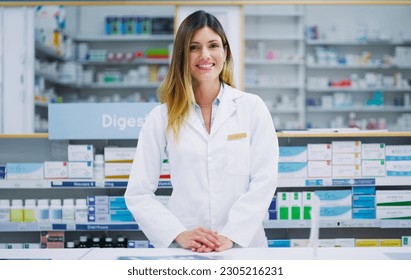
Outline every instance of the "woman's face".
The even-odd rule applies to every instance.
[[[214,82],[219,82],[219,75],[221,72],[227,55],[226,50],[222,43],[221,37],[207,26],[196,31],[190,43],[189,56],[190,73],[193,77],[194,81],[198,83],[216,81]]]

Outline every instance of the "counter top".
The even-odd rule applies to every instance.
[[[194,253],[189,250],[178,248],[157,249],[151,248],[132,249],[130,248],[112,248],[66,249],[0,249],[0,259],[42,259],[65,260],[104,260],[127,259],[175,259],[179,260],[188,259],[210,259],[233,260],[411,260],[411,247],[356,247],[354,248],[253,248],[234,248],[230,250],[218,253],[217,252],[205,253]]]

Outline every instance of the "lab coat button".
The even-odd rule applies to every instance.
[[[208,160],[209,162],[213,161],[214,157],[212,156],[208,156]]]

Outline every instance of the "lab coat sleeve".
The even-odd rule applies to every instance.
[[[229,238],[242,247],[248,247],[260,227],[262,227],[262,223],[276,190],[278,173],[278,161],[279,153],[278,140],[270,112],[264,103],[258,96],[257,101],[255,106],[252,110],[250,125],[250,151],[251,155],[250,170],[250,182],[248,190],[234,203],[228,215],[228,219],[220,234]]]
[[[159,248],[164,247],[168,247],[173,241],[177,235],[186,230],[187,230],[171,212],[156,198],[154,193],[158,186],[158,180],[160,175],[166,141],[166,121],[160,106],[152,110],[147,118],[140,132],[135,155],[125,195],[125,199],[127,207],[132,213],[137,223],[147,237],[154,246]]]

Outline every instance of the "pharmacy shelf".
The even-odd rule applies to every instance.
[[[403,88],[362,88],[342,87],[328,87],[324,88],[318,87],[311,87],[307,86],[306,90],[312,92],[333,92],[337,91],[350,92],[372,92],[376,91],[393,92],[406,92],[411,90],[411,87]]]
[[[257,18],[264,17],[300,17],[305,15],[302,11],[298,11],[282,12],[274,12],[268,11],[260,10],[255,12],[251,11],[247,11],[244,15],[244,16],[249,17],[259,17]]]
[[[136,84],[120,83],[116,83],[112,82],[114,83],[102,83],[84,84],[83,83],[82,88],[96,89],[132,89],[139,88],[152,89],[156,89],[160,86],[161,82],[155,83],[150,83]]]
[[[126,188],[128,181],[126,180],[116,180],[112,179],[102,180],[72,180],[68,179],[64,180],[49,180],[35,179],[37,180],[27,179],[16,180],[10,179],[0,180],[0,189],[30,189],[61,188],[121,188]],[[171,188],[171,183],[168,181],[160,181],[158,187],[159,188],[167,189]]]
[[[254,84],[248,84],[244,86],[248,89],[290,89],[294,90],[303,89],[303,87],[296,84],[288,85],[276,85],[266,84],[268,85],[262,84],[258,84],[260,85]]]
[[[48,57],[48,58],[60,61],[70,61],[70,59],[68,59],[62,55],[53,48],[45,45],[44,44],[39,42],[35,42],[35,46],[36,54],[40,55],[38,56]]]
[[[139,230],[138,224],[134,223],[76,223],[74,222],[64,223],[42,222],[28,223],[21,222],[17,223],[0,223],[0,232],[26,232],[45,231],[49,231],[53,230],[58,231],[104,231],[108,230],[113,231],[119,230],[120,231],[135,230]]]
[[[387,220],[365,219],[320,219],[319,224],[320,228],[411,228],[411,220]],[[291,228],[311,228],[311,220],[266,220],[262,223],[266,229]]]
[[[309,106],[306,109],[307,112],[313,112],[317,113],[328,112],[326,113],[333,112],[351,112],[355,111],[364,112],[405,112],[403,113],[411,112],[411,107],[389,106],[363,106],[357,107],[335,108],[325,108]]]
[[[411,176],[402,176],[404,177],[397,176],[395,177],[392,176],[388,177],[364,178],[316,178],[294,179],[278,179],[278,188],[293,187],[346,187],[360,185],[388,186],[410,186]]]
[[[331,65],[313,64],[307,64],[307,68],[312,69],[394,69],[399,67],[395,65],[369,65],[351,64]]]
[[[287,60],[277,60],[259,59],[245,59],[245,64],[256,65],[303,65],[304,63],[303,61]]]
[[[80,42],[108,42],[113,41],[111,42],[124,41],[149,41],[147,42],[154,41],[173,41],[174,39],[174,35],[78,35],[73,38],[73,40]]]
[[[98,66],[125,66],[146,65],[168,65],[169,63],[169,59],[135,59],[131,61],[86,61],[82,60],[78,61],[77,62],[83,65]]]
[[[245,37],[245,39],[251,41],[251,40],[260,41],[300,41],[304,39],[304,36],[302,35],[256,35],[246,34]]]
[[[411,42],[411,41],[398,41],[386,40],[370,41],[366,41],[346,40],[306,40],[306,44],[309,45],[378,45],[403,45],[410,44]]]

